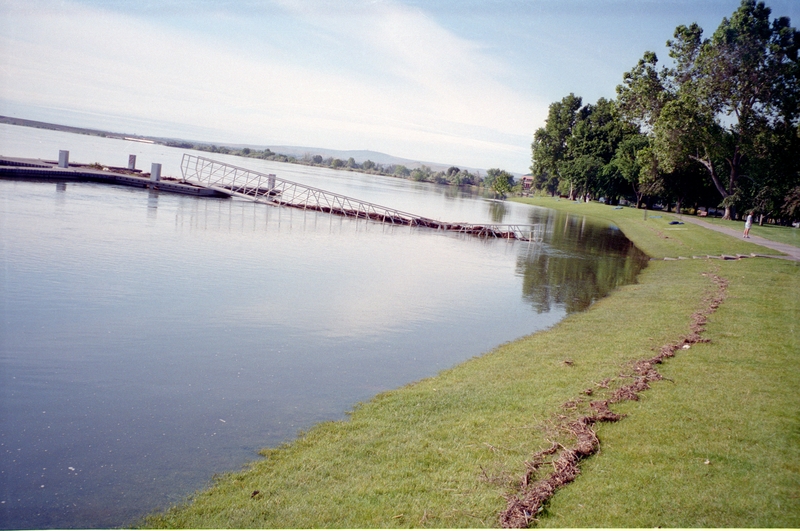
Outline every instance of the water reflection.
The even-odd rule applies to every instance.
[[[281,232],[322,233],[347,235],[362,232],[385,234],[410,233],[414,227],[377,223],[358,218],[330,215],[314,211],[289,208],[262,203],[253,203],[235,200],[210,198],[195,200],[182,198],[181,207],[175,214],[175,227],[185,230],[196,231],[221,231],[242,233],[255,232]],[[148,207],[155,206],[148,200]]]
[[[545,236],[543,244],[548,250],[535,246],[519,256],[517,262],[517,271],[523,278],[522,289],[524,298],[531,303],[538,313],[549,312],[556,305],[562,305],[568,313],[583,310],[595,301],[607,295],[616,287],[634,282],[637,274],[647,263],[648,257],[638,249],[615,228],[588,222],[585,216],[579,217],[559,212],[551,211],[544,215],[538,212],[531,216],[532,222],[545,224]]]
[[[157,217],[158,202],[159,192],[153,189],[148,189],[147,210],[147,218],[150,220],[155,220]]]
[[[55,195],[57,205],[63,205],[65,201],[65,196],[67,189],[67,182],[57,182],[56,185],[56,197]]]
[[[508,210],[504,201],[488,201],[489,211],[491,219],[494,223],[503,223]]]

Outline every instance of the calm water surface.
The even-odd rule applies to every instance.
[[[544,223],[546,241],[536,244],[490,240],[380,224],[230,200],[200,199],[108,185],[0,180],[0,397],[0,525],[5,528],[100,527],[126,525],[146,512],[169,505],[206,484],[214,473],[234,470],[256,457],[258,449],[293,439],[298,431],[321,421],[342,418],[352,406],[381,392],[434,374],[511,339],[551,326],[569,312],[581,310],[620,284],[632,282],[644,263],[643,256],[616,229],[541,209],[490,202],[452,189],[370,176],[233,158],[234,163],[404,210],[446,220]],[[70,149],[72,160],[124,165],[132,148],[150,150],[177,176],[181,150],[6,126],[0,129],[0,155],[56,158],[58,149]],[[138,167],[150,168],[142,154]]]

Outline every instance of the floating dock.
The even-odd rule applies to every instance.
[[[43,179],[64,181],[97,182],[152,189],[166,192],[205,197],[227,197],[231,195],[191,183],[184,183],[168,178],[151,179],[151,173],[143,173],[139,170],[127,168],[68,163],[36,159],[16,158],[0,156],[0,178],[29,179]]]

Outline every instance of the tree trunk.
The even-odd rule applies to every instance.
[[[728,195],[724,195],[723,199],[726,199],[735,193],[736,182],[738,181],[738,175],[741,163],[742,163],[742,155],[739,153],[738,146],[734,151],[732,158],[728,161],[730,168],[728,187],[726,191]],[[736,214],[734,206],[726,206],[726,212],[722,219],[732,220]]]
[[[641,208],[642,200],[642,199],[644,195],[641,191],[637,189],[634,183],[632,183],[633,190],[635,194],[636,198],[637,201],[636,206],[637,209]]]
[[[716,173],[711,159],[706,149],[705,157],[690,155],[690,157],[704,166],[709,172],[713,183],[722,197],[724,201],[734,193],[734,188],[738,175],[738,171],[741,160],[738,150],[734,152],[733,158],[728,161],[730,167],[729,182],[728,189],[723,185]],[[729,205],[725,205],[725,213],[722,219],[730,220],[733,208]]]

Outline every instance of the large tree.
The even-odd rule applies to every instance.
[[[636,128],[620,120],[613,100],[599,99],[596,104],[581,105],[581,98],[571,94],[558,102],[551,104],[546,125],[535,132],[532,148],[533,164],[531,168],[535,187],[553,193],[558,190],[569,194],[570,199],[574,199],[576,194],[592,193],[598,195],[619,196],[624,179],[609,166],[618,144],[627,136],[636,133]]]
[[[550,105],[545,127],[539,129],[535,132],[532,147],[532,162],[531,171],[534,178],[534,186],[538,189],[545,190],[554,195],[559,188],[562,166],[567,155],[567,140],[572,134],[572,130],[578,118],[578,112],[582,104],[582,99],[571,93],[561,100]]]
[[[624,176],[616,171],[616,167],[610,164],[620,144],[627,138],[638,133],[636,128],[619,119],[615,102],[601,97],[596,104],[588,104],[581,108],[571,136],[567,139],[567,153],[566,160],[562,165],[561,173],[570,183],[573,189],[577,189],[581,194],[588,193],[598,196],[615,197],[623,193],[623,187],[627,188]]]
[[[678,27],[667,45],[672,62],[669,68],[659,67],[656,54],[648,51],[631,71],[625,73],[615,102],[601,100],[595,105],[581,106],[581,99],[572,94],[551,105],[546,125],[535,132],[532,148],[535,188],[573,193],[590,191],[610,196],[632,190],[640,204],[645,195],[675,204],[715,201],[716,196],[725,207],[725,217],[731,218],[735,207],[756,209],[777,218],[795,203],[788,194],[800,184],[800,137],[798,131],[800,92],[799,34],[785,17],[770,21],[770,9],[756,0],[744,0],[729,19],[725,18],[710,39],[703,39],[703,30],[696,24]]]
[[[800,45],[800,35],[784,16],[769,23],[770,9],[762,2],[744,0],[730,19],[725,18],[710,39],[702,40],[702,29],[695,25],[677,27],[674,40],[667,43],[676,66],[669,71],[665,86],[672,94],[662,108],[654,125],[655,143],[659,159],[667,169],[673,169],[688,158],[703,165],[722,199],[726,218],[730,219],[737,192],[747,163],[755,158],[765,156],[764,133],[776,127],[796,127],[800,89],[800,70],[797,52]]]

